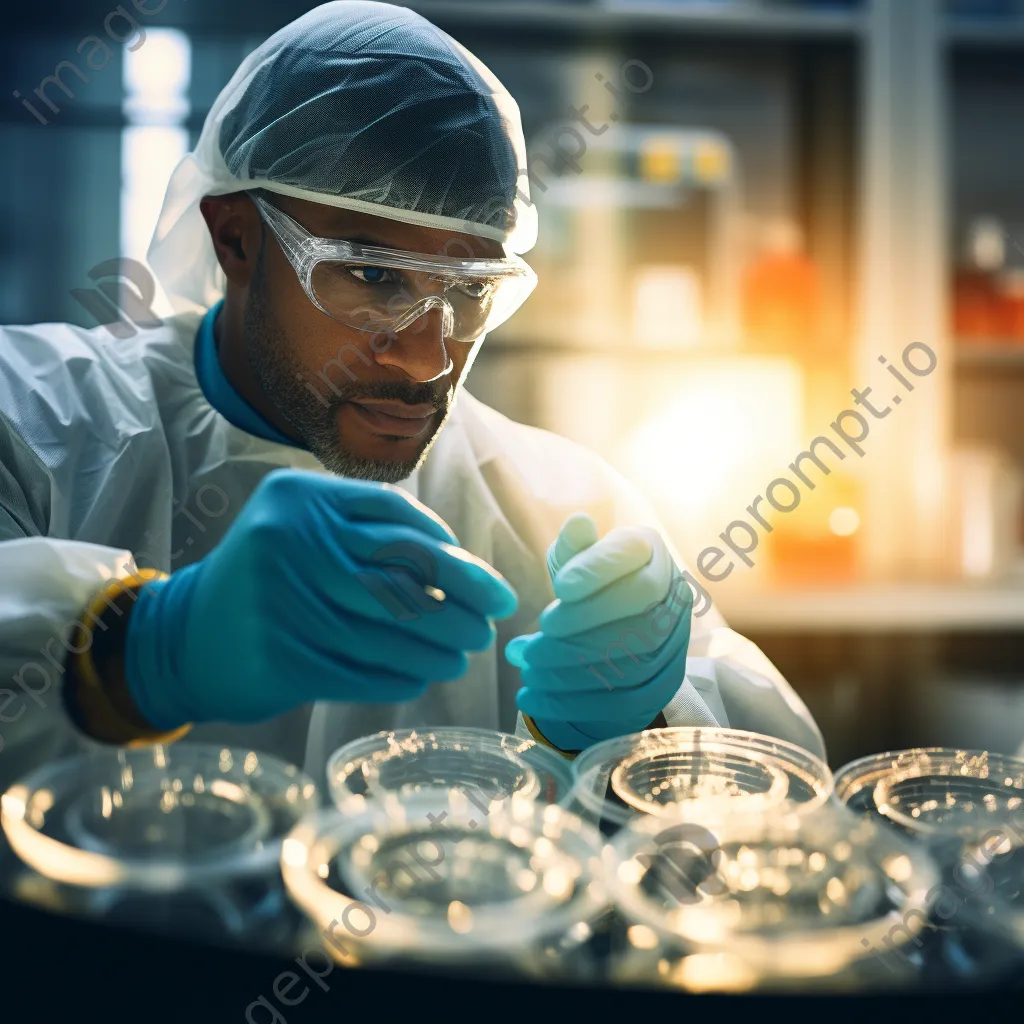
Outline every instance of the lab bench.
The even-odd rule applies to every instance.
[[[568,1012],[578,1019],[605,1020],[630,1014],[651,1021],[680,1010],[680,999],[688,999],[687,1012],[723,1013],[759,1011],[814,1015],[837,1012],[850,997],[801,994],[727,996],[620,987],[539,984],[476,973],[425,971],[406,965],[392,969],[326,969],[313,962],[325,975],[320,981],[304,974],[293,957],[214,947],[60,916],[1,900],[3,968],[10,983],[2,1000],[6,1019],[50,1020],[67,1013],[68,1018],[151,1024],[158,1021],[249,1021],[253,1024],[297,1024],[370,1014],[390,1020],[411,1013],[429,1020],[486,1016],[486,1020],[502,1019],[505,1013],[537,1019],[563,1019]],[[927,1013],[934,1019],[981,1015],[1007,998],[1018,999],[1024,984],[1019,973],[985,989],[857,995],[855,1005],[859,1013]],[[281,1002],[281,993],[295,1005]]]

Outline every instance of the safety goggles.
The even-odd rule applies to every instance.
[[[483,259],[421,254],[311,235],[296,220],[252,192],[251,197],[293,267],[310,301],[327,315],[358,330],[392,334],[405,329],[431,309],[442,309],[444,339],[470,343],[508,319],[524,302],[538,282],[534,271],[521,258]],[[458,239],[452,239],[447,248],[469,245]]]

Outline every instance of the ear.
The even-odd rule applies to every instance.
[[[244,289],[251,281],[264,236],[262,220],[256,207],[246,193],[240,192],[222,196],[204,197],[200,202],[200,210],[205,220],[214,246],[218,261],[229,282]]]

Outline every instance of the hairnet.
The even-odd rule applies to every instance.
[[[530,200],[524,139],[517,104],[491,72],[457,42],[412,10],[383,3],[346,0],[321,5],[278,31],[244,60],[212,107],[194,151],[181,161],[171,178],[149,252],[149,261],[175,310],[212,305],[222,292],[222,277],[199,207],[201,197],[257,188],[413,224],[500,240],[507,253],[526,253],[536,241],[536,212]]]

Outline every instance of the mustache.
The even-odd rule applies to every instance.
[[[432,383],[411,384],[395,381],[374,383],[354,382],[346,386],[332,388],[334,392],[330,404],[333,410],[348,402],[364,399],[397,400],[412,405],[429,404],[437,411],[443,411],[447,409],[451,399],[451,386],[446,383]]]

